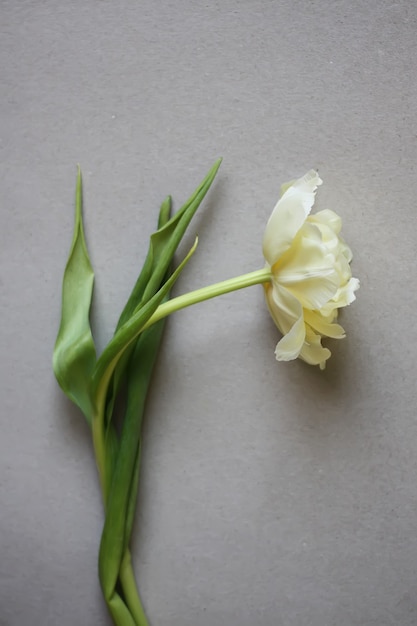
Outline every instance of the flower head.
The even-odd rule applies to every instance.
[[[359,287],[359,280],[352,277],[350,265],[353,253],[340,236],[341,218],[332,210],[323,210],[313,215],[309,215],[314,202],[316,188],[323,183],[316,171],[311,170],[305,176],[283,186],[283,192],[268,221],[263,239],[263,251],[266,262],[271,271],[271,281],[265,284],[266,301],[271,314],[277,326],[284,336],[278,343],[275,352],[277,360],[288,361],[299,357],[308,363],[324,369],[326,360],[331,356],[330,350],[321,345],[322,337],[341,338],[345,336],[344,329],[336,322],[339,308],[346,306],[355,300],[355,292]]]

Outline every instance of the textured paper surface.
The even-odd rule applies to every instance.
[[[142,476],[133,554],[144,603],[153,626],[409,626],[417,622],[416,217],[416,5],[412,2],[279,1],[171,2],[2,1],[0,9],[1,97],[1,298],[0,579],[0,626],[110,626],[99,588],[96,560],[103,515],[89,436],[81,415],[65,400],[52,375],[51,356],[59,319],[61,279],[71,239],[76,162],[84,171],[86,234],[97,281],[92,319],[99,349],[107,343],[142,262],[160,201],[170,192],[178,208],[220,154],[225,158],[218,179],[191,228],[185,246],[199,233],[200,247],[178,284],[177,293],[262,267],[262,233],[282,183],[315,166],[324,180],[316,205],[337,210],[344,220],[343,232],[354,252],[353,272],[362,280],[357,302],[342,314],[348,339],[330,344],[334,354],[324,374],[299,362],[276,364],[273,352],[279,336],[268,315],[260,286],[229,295],[176,314],[169,321],[147,409]]]

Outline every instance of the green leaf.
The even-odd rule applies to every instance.
[[[214,164],[198,187],[186,202],[169,221],[168,220],[171,208],[171,196],[167,197],[161,205],[158,224],[158,230],[151,236],[149,248],[143,268],[134,287],[126,305],[121,314],[116,328],[116,332],[137,312],[139,308],[148,302],[160,288],[180,242],[191,220],[210,188],[220,166],[222,159],[218,159]],[[115,399],[123,376],[124,371],[134,345],[128,348],[116,367],[107,404],[106,421],[110,422]]]
[[[94,414],[92,422],[92,428],[97,467],[99,471],[104,502],[107,502],[111,481],[106,446],[106,436],[108,429],[105,420],[106,402],[109,385],[116,366],[124,353],[140,334],[145,325],[150,319],[163,299],[172,287],[197,247],[198,238],[195,243],[183,261],[155,295],[128,320],[116,333],[103,352],[97,362],[92,379],[92,397],[94,408]]]
[[[178,246],[191,220],[207,193],[219,169],[222,159],[218,159],[200,184],[187,201],[170,220],[166,222],[171,206],[171,197],[166,198],[161,207],[158,229],[151,237],[149,249],[143,269],[135,285],[127,303],[120,317],[117,327],[118,330],[134,313],[139,305],[153,296],[159,288],[171,262]]]
[[[191,220],[208,191],[214,179],[221,164],[222,159],[220,158],[214,164],[203,181],[182,208],[161,228],[151,236],[151,246],[153,257],[153,269],[152,276],[147,285],[142,300],[146,300],[154,294],[163,278],[172,260],[176,250]]]
[[[100,546],[99,561],[99,573],[102,590],[106,598],[112,598],[116,591],[116,587],[123,558],[128,547],[134,518],[140,467],[140,446],[142,422],[147,394],[163,331],[164,320],[145,330],[138,338],[128,364],[126,379],[127,399],[117,458],[106,503],[106,517]],[[150,302],[162,294],[165,300],[168,292],[195,248],[196,244],[181,264]],[[135,316],[133,316],[125,326],[131,323]],[[147,308],[146,304],[137,314]]]
[[[115,434],[111,420],[113,413],[115,400],[119,390],[121,382],[127,377],[134,386],[136,382],[130,377],[126,375],[126,371],[130,370],[132,360],[137,360],[146,367],[146,363],[143,360],[142,355],[140,350],[135,349],[138,341],[137,339],[125,352],[121,358],[115,371],[107,398],[105,413],[106,433],[106,456],[108,461],[106,471],[110,482],[113,475],[114,467],[117,458],[119,441]],[[158,219],[158,229],[167,223],[170,217],[171,205],[171,198],[168,196],[163,202],[160,208]],[[139,407],[133,408],[129,407],[129,393],[126,399],[126,412],[138,410],[138,419],[142,418]],[[141,273],[142,277],[146,276],[146,261]],[[160,345],[155,345],[155,358]],[[143,389],[144,397],[147,393],[147,389]],[[165,281],[170,275],[165,275]]]
[[[122,312],[118,321],[115,332],[131,317],[135,309],[142,300],[145,289],[152,275],[153,268],[155,261],[152,245],[150,245],[143,267],[134,287]],[[158,230],[164,226],[169,220],[172,204],[172,200],[171,196],[167,196],[161,204],[158,220]]]
[[[130,297],[119,319],[115,332],[131,317],[136,306],[135,302],[140,302],[147,284],[152,274],[152,268],[153,258],[152,251],[150,248],[141,272]],[[114,403],[132,351],[135,349],[133,343],[130,348],[125,351],[116,368],[114,373],[106,406],[106,422],[109,427],[113,413]],[[159,213],[158,220],[158,229],[165,225],[169,221],[172,202],[170,195],[162,202]],[[165,280],[169,277],[165,275]]]
[[[99,561],[99,571],[102,589],[109,598],[115,590],[122,560],[130,538],[134,516],[138,485],[141,430],[147,392],[161,339],[164,324],[158,323],[141,333],[130,361],[127,379],[127,406],[123,422],[118,455],[107,502],[105,522],[100,546]]]
[[[92,396],[98,408],[103,399],[102,395],[107,391],[108,383],[115,367],[125,351],[129,346],[138,336],[144,326],[154,313],[165,296],[174,284],[187,263],[195,251],[198,243],[198,238],[196,238],[194,245],[175,271],[154,296],[135,312],[125,324],[119,328],[107,346],[98,360],[93,374],[92,385]]]
[[[89,321],[89,314],[93,289],[94,275],[87,250],[84,233],[82,215],[82,183],[80,167],[78,169],[76,189],[75,220],[73,239],[63,278],[61,322],[53,354],[53,369],[58,382],[64,392],[81,410],[90,424],[92,417],[92,408],[90,390],[91,378],[96,362],[96,352]]]
[[[117,373],[127,383],[122,387],[126,394],[126,407],[122,424],[120,439],[120,454],[115,457],[117,465],[111,468],[111,486],[106,506],[106,517],[100,549],[99,570],[102,587],[112,601],[117,591],[116,585],[121,585],[126,604],[137,624],[148,624],[142,604],[131,577],[131,558],[128,546],[132,530],[136,505],[140,467],[140,436],[146,399],[152,373],[161,341],[164,320],[143,333],[132,345],[132,350],[127,350],[119,363],[113,378],[112,393],[109,397],[106,405],[107,425],[107,438],[113,433],[114,427],[110,420],[113,409],[114,399],[118,389]],[[162,227],[170,219],[171,198],[167,197],[163,202],[159,212],[158,228]],[[169,278],[170,271],[166,273],[163,282]],[[116,549],[121,549],[118,557]]]

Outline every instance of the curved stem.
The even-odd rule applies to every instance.
[[[214,284],[182,295],[162,303],[141,329],[143,331],[162,319],[179,310],[215,297],[254,285],[270,282],[271,272],[269,268],[259,270]],[[108,606],[117,624],[131,624],[130,619],[134,620],[135,626],[148,626],[148,622],[139,596],[131,561],[130,551],[126,548],[120,565],[119,576],[126,605],[117,593],[112,593],[111,597],[106,598]],[[99,474],[104,505],[106,509],[109,493],[111,477],[110,466],[107,457],[108,450],[105,433],[103,428],[106,397],[108,385],[118,360],[117,354],[109,364],[104,375],[101,380],[95,402],[95,409],[92,421],[92,432],[97,466]]]
[[[139,331],[142,332],[160,320],[179,310],[215,297],[251,286],[269,282],[271,278],[271,271],[268,267],[259,270],[219,282],[191,292],[184,294],[160,304],[154,313]],[[106,502],[109,486],[109,477],[106,471],[106,449],[103,425],[106,396],[108,385],[120,355],[116,355],[109,364],[100,382],[98,393],[95,401],[96,405],[92,423],[92,429],[95,453],[104,500]]]
[[[143,330],[160,320],[179,310],[215,297],[254,285],[266,283],[270,281],[271,277],[271,271],[268,267],[230,279],[190,292],[169,300],[159,306],[155,312],[144,325]]]

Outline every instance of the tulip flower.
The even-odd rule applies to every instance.
[[[197,247],[197,241],[176,269],[172,270],[173,256],[193,216],[210,188],[220,165],[219,159],[192,195],[174,216],[170,218],[171,198],[167,197],[160,208],[157,231],[150,238],[149,249],[142,270],[119,319],[114,335],[98,358],[89,319],[94,276],[86,245],[82,216],[82,187],[80,170],[77,179],[75,222],[73,239],[63,281],[61,322],[54,350],[53,365],[56,377],[63,390],[84,414],[91,431],[103,499],[105,518],[99,553],[99,578],[105,601],[116,626],[149,626],[136,585],[129,547],[135,512],[142,443],[142,425],[145,403],[163,331],[161,320],[176,311],[211,298],[256,284],[263,285],[268,309],[282,336],[275,349],[276,360],[287,361],[298,358],[323,369],[331,353],[321,342],[324,337],[341,339],[346,333],[337,321],[339,309],[352,303],[360,283],[351,273],[352,252],[340,236],[341,218],[330,209],[311,214],[317,187],[323,183],[314,169],[301,178],[286,184],[267,224],[263,240],[264,268],[170,299],[170,290]],[[114,423],[114,408],[120,396],[125,410],[118,429]]]
[[[266,263],[265,268],[175,298],[160,306],[148,322],[147,326],[177,310],[216,296],[256,284],[263,284],[268,308],[276,325],[283,335],[276,347],[275,354],[278,361],[290,361],[298,357],[312,365],[319,365],[322,370],[332,352],[321,344],[322,337],[338,339],[345,337],[345,330],[336,322],[339,308],[345,307],[355,300],[355,292],[359,287],[359,280],[352,277],[350,265],[352,258],[351,250],[340,236],[341,218],[334,212],[327,209],[310,216],[317,188],[322,182],[315,170],[310,170],[306,175],[283,186],[281,195],[267,223],[263,241],[263,252]]]
[[[275,207],[266,227],[263,243],[263,253],[272,278],[265,285],[265,292],[268,308],[275,323],[284,336],[278,343],[275,352],[277,360],[288,361],[299,357],[308,363],[323,368],[331,354],[329,349],[322,346],[321,341],[323,336],[338,339],[345,337],[344,329],[337,323],[338,309],[351,303],[359,286],[359,281],[352,277],[350,265],[353,253],[340,236],[341,218],[331,210],[324,210],[310,216],[316,190],[322,182],[316,171],[312,170],[304,176],[288,185]]]

